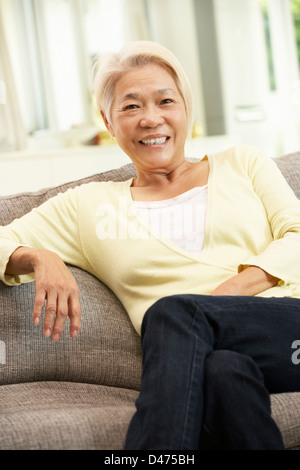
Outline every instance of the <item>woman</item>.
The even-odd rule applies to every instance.
[[[300,370],[291,362],[291,345],[300,329],[300,204],[273,162],[256,149],[245,147],[234,148],[193,163],[186,160],[184,146],[192,121],[192,99],[187,79],[177,59],[163,47],[149,42],[136,42],[126,46],[120,53],[100,60],[96,77],[96,94],[101,112],[108,130],[135,165],[137,177],[125,182],[92,183],[68,190],[1,230],[1,279],[11,286],[35,279],[36,293],[33,320],[38,325],[45,302],[44,334],[57,341],[62,334],[66,318],[70,316],[70,335],[76,337],[80,328],[80,305],[77,285],[64,263],[71,263],[89,271],[107,284],[121,300],[138,332],[142,334],[143,372],[137,407],[127,434],[126,449],[284,449],[281,435],[271,416],[269,394],[300,390]]]

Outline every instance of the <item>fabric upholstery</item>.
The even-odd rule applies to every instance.
[[[57,382],[35,382],[24,384],[0,386],[0,421],[1,425],[0,442],[0,450],[14,450],[65,450],[96,450],[123,449],[126,433],[129,421],[134,411],[134,402],[138,392],[129,389],[79,383]]]
[[[32,316],[34,301],[34,283],[24,284],[16,288],[7,287],[1,283],[0,290],[0,318],[1,326],[0,339],[6,343],[6,364],[0,365],[0,385],[36,381],[68,381],[90,383],[119,387],[138,389],[141,370],[141,363],[140,340],[120,303],[110,290],[91,275],[77,268],[71,267],[72,272],[80,288],[80,292],[82,312],[82,325],[80,333],[75,340],[70,337],[67,326],[60,341],[56,343],[42,335],[42,321],[38,327],[32,323]]]
[[[292,153],[281,157],[276,159],[275,160],[279,168],[283,174],[285,178],[291,187],[294,191],[299,200],[300,198],[300,152],[295,152],[297,153]]]
[[[0,449],[99,449],[103,450],[122,449],[128,424],[134,411],[134,403],[138,394],[142,365],[140,340],[120,302],[108,288],[90,274],[75,267],[69,266],[79,285],[83,315],[81,332],[75,340],[70,338],[66,330],[58,344],[42,336],[42,323],[37,327],[33,325],[32,314],[34,299],[34,282],[14,288],[0,284],[0,343],[5,345],[5,361],[0,360]],[[5,225],[39,205],[49,198],[72,187],[92,181],[124,181],[135,175],[134,167],[130,164],[118,169],[95,175],[52,188],[48,188],[32,193],[0,197],[0,225]],[[282,432],[287,449],[300,449],[300,392],[272,395],[272,413]],[[300,153],[282,156],[276,162],[296,194],[300,199]]]
[[[286,449],[294,449],[298,447],[300,448],[300,392],[293,393],[275,394],[271,395],[271,403],[273,416],[281,431]]]

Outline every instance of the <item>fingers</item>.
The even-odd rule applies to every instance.
[[[53,341],[58,341],[63,332],[67,318],[70,318],[70,333],[72,337],[76,337],[80,329],[81,307],[80,309],[79,290],[76,281],[63,261],[57,254],[48,250],[35,250],[35,254],[33,268],[34,266],[36,294],[33,315],[33,321],[37,326],[40,322],[42,314],[46,302],[45,316],[43,329],[44,337],[51,337]]]
[[[75,338],[78,335],[80,327],[81,315],[81,308],[79,299],[79,295],[76,295],[71,297],[69,301],[70,321],[70,333],[71,337]]]
[[[60,338],[63,332],[65,322],[68,317],[68,304],[65,293],[59,293],[55,290],[49,290],[47,298],[47,303],[46,307],[44,325],[43,332],[45,337],[51,337],[53,341],[58,341]]]
[[[36,285],[36,291],[35,302],[33,312],[33,320],[36,326],[40,323],[41,318],[46,299],[46,290],[41,287],[39,288],[38,289]]]
[[[45,316],[43,330],[44,337],[51,337],[52,340],[56,342],[61,338],[67,318],[70,318],[70,334],[74,339],[78,334],[80,329],[81,311],[79,296],[78,285],[70,287],[65,285],[59,287],[55,286],[49,287],[50,286],[36,285],[36,296],[33,314],[33,320],[36,325],[39,325],[43,309],[46,302]]]

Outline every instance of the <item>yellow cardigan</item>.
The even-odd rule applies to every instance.
[[[0,279],[8,285],[15,285],[33,280],[33,274],[16,276],[4,275],[10,254],[20,245],[49,249],[59,254],[64,261],[87,270],[106,284],[118,297],[127,311],[136,330],[140,333],[142,318],[148,307],[161,297],[182,293],[210,294],[219,284],[250,265],[256,265],[280,279],[280,284],[258,295],[268,297],[300,297],[300,202],[288,185],[272,159],[266,157],[254,147],[239,146],[223,152],[207,156],[210,168],[208,187],[208,203],[203,252],[199,256],[192,255],[170,242],[157,236],[140,216],[131,198],[130,188],[132,181],[91,183],[79,186],[53,198],[23,217],[0,229]]]

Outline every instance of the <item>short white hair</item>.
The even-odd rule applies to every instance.
[[[105,115],[109,122],[111,118],[111,108],[116,84],[123,74],[131,70],[135,67],[140,67],[152,63],[161,66],[171,74],[179,91],[182,96],[185,106],[189,132],[191,133],[193,122],[193,102],[191,88],[187,77],[184,70],[176,56],[166,48],[157,43],[149,41],[135,41],[129,43],[122,48],[120,52],[101,55],[96,58],[95,65],[95,93],[97,105]]]

